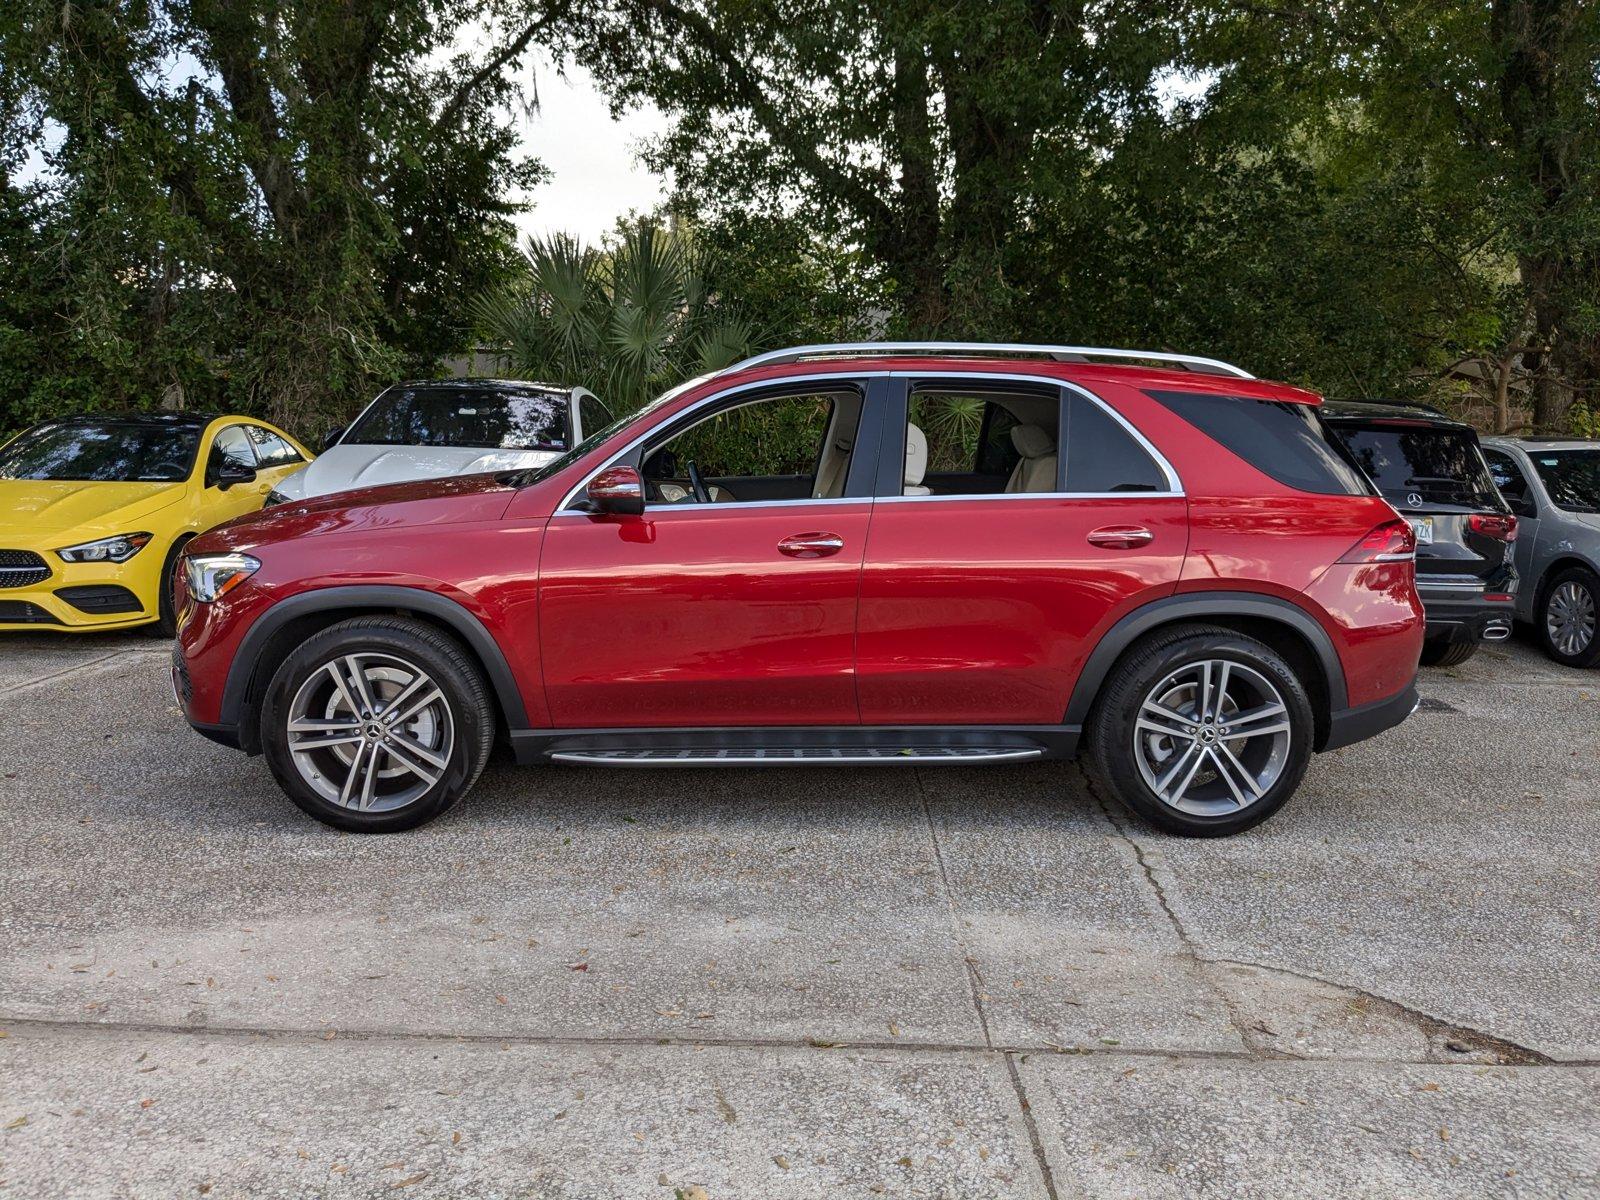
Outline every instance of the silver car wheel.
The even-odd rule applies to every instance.
[[[305,782],[328,802],[356,811],[383,812],[401,808],[417,800],[437,784],[450,763],[455,745],[455,719],[444,693],[420,666],[392,654],[358,653],[338,657],[322,665],[301,684],[290,705],[287,726],[287,746],[296,769]]]
[[[1550,595],[1546,609],[1546,628],[1551,643],[1563,656],[1576,656],[1588,649],[1596,633],[1596,601],[1589,589],[1577,580],[1569,580],[1556,588]]]
[[[1191,815],[1213,816],[1235,813],[1260,801],[1277,781],[1288,763],[1292,731],[1288,708],[1278,688],[1262,673],[1244,664],[1223,659],[1210,659],[1180,667],[1157,683],[1143,699],[1133,734],[1135,760],[1146,784],[1163,804]]]

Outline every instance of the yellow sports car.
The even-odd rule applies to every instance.
[[[104,630],[156,623],[165,634],[174,632],[172,577],[177,557],[188,538],[260,507],[275,484],[314,456],[285,432],[248,417],[163,413],[79,418],[39,423],[0,448],[0,629]]]

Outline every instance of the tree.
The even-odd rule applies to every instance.
[[[750,353],[756,330],[716,291],[716,264],[695,240],[644,222],[629,229],[605,250],[586,246],[562,234],[529,241],[522,272],[507,285],[482,296],[475,307],[479,325],[491,342],[504,348],[513,368],[523,377],[591,387],[617,412],[631,412],[665,389],[695,375],[722,369]]]
[[[954,336],[1003,336],[1010,330],[1015,294],[1008,278],[1020,254],[1026,198],[1104,143],[1104,131],[1127,106],[1147,103],[1155,73],[1175,55],[1177,2],[1154,0],[1107,9],[1093,27],[1079,14],[1036,0],[1002,0],[981,6],[910,2],[870,5],[810,0],[617,0],[562,26],[569,44],[622,104],[647,98],[674,116],[676,126],[654,153],[654,164],[673,173],[683,200],[698,217],[714,220],[737,213],[796,212],[821,236],[857,246],[882,267],[905,332]],[[1043,159],[1035,153],[1044,140],[1057,152]]]
[[[61,321],[123,402],[147,403],[164,392],[258,409],[303,430],[344,412],[406,366],[425,366],[467,339],[467,298],[504,275],[512,258],[509,194],[539,177],[537,164],[519,160],[502,109],[518,95],[510,73],[547,18],[524,19],[480,62],[452,48],[466,31],[521,10],[491,0],[94,0],[14,0],[0,19],[0,51],[10,95],[61,136],[49,154],[53,216],[75,241],[55,253],[68,290]]]
[[[1509,286],[1497,331],[1467,352],[1498,365],[1520,361],[1533,383],[1533,423],[1542,430],[1560,429],[1574,400],[1600,397],[1600,8],[1587,0],[1488,0],[1474,5],[1442,0],[1408,0],[1383,6],[1236,0],[1234,14],[1241,24],[1265,22],[1294,32],[1273,55],[1255,56],[1280,80],[1292,80],[1320,95],[1328,112],[1343,113],[1358,105],[1370,158],[1410,164],[1429,180],[1432,197],[1452,197],[1464,237],[1479,238],[1478,263],[1494,255]]]
[[[1452,364],[1526,343],[1549,351],[1520,357],[1538,372],[1542,423],[1560,418],[1556,399],[1594,391],[1595,270],[1598,7],[1583,0],[1403,0],[1398,4],[1225,0],[1065,6],[1013,0],[981,5],[825,0],[606,0],[561,27],[565,43],[597,73],[618,106],[648,99],[674,120],[651,160],[675,179],[678,203],[706,227],[785,224],[861,257],[895,334],[1102,342],[1223,351],[1256,369],[1343,394],[1449,394]]]

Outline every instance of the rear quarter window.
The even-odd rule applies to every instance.
[[[1335,495],[1372,495],[1370,483],[1336,448],[1313,405],[1255,399],[1251,397],[1150,390],[1149,395],[1275,481],[1304,492]]]

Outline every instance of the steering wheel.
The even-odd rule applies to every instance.
[[[712,500],[709,490],[704,483],[694,460],[689,460],[686,465],[687,474],[697,502],[703,504],[710,504]]]

